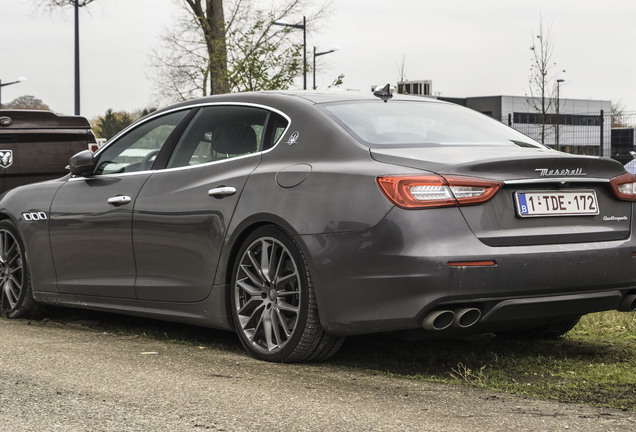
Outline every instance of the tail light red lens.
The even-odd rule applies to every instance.
[[[626,173],[622,175],[614,178],[610,180],[610,184],[615,194],[619,199],[627,201],[636,201],[636,176],[630,173]]]
[[[377,178],[377,182],[381,190],[390,201],[397,206],[406,209],[414,209],[471,205],[481,204],[491,199],[503,184],[498,182],[467,177],[455,176],[425,175],[421,176],[382,176]]]
[[[449,261],[448,264],[451,267],[491,267],[496,266],[496,262],[493,260],[486,260],[482,261]]]

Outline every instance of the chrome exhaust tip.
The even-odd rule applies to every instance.
[[[481,317],[481,311],[476,308],[464,308],[455,310],[455,318],[453,324],[456,327],[462,328],[466,328],[471,326],[477,323]]]
[[[421,326],[426,330],[433,330],[437,331],[446,329],[452,325],[455,319],[455,313],[450,310],[438,310],[430,312],[426,315],[422,321]]]

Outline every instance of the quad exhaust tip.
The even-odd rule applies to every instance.
[[[477,323],[481,317],[481,311],[476,308],[463,308],[455,311],[455,320],[453,324],[456,327],[462,328],[466,328],[471,326]]]
[[[472,326],[478,323],[482,316],[481,309],[474,307],[466,307],[452,310],[446,309],[434,310],[425,315],[421,322],[421,327],[426,330],[433,331],[440,331],[451,327],[464,329]],[[636,293],[632,293],[624,296],[618,308],[619,311],[628,312],[632,312],[636,311]]]
[[[481,317],[481,312],[478,308],[474,308],[462,308],[455,310],[435,310],[428,313],[422,321],[421,326],[426,330],[440,331],[448,328],[452,326],[459,328],[467,328],[477,323]]]
[[[429,313],[425,316],[422,322],[422,327],[427,330],[437,330],[435,331],[443,330],[449,327],[454,323],[455,319],[455,313],[450,310],[437,310]]]

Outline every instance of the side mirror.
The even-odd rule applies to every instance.
[[[95,166],[95,161],[93,153],[89,150],[85,150],[76,154],[70,158],[69,163],[69,168],[72,175],[79,176],[87,176],[93,173]]]

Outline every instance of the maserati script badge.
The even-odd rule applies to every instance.
[[[555,169],[540,168],[534,170],[539,173],[539,175],[543,177],[546,176],[586,176],[587,174],[583,172],[583,168],[569,169]]]

